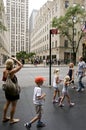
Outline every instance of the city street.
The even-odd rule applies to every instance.
[[[0,85],[0,130],[25,130],[24,123],[31,120],[32,117],[35,116],[35,112],[33,102],[32,100],[33,96],[33,90],[35,85],[34,80],[35,77],[39,75],[44,76],[46,79],[45,84],[44,82],[43,90],[46,94],[46,99],[43,108],[43,121],[46,125],[46,127],[42,128],[37,128],[35,123],[32,125],[31,130],[85,130],[86,128],[86,122],[85,124],[86,118],[86,90],[83,92],[76,92],[76,90],[71,88],[70,86],[69,91],[71,98],[71,99],[75,104],[75,106],[73,107],[69,107],[66,100],[64,102],[65,106],[62,108],[58,107],[58,104],[52,104],[53,88],[49,86],[49,67],[42,67],[44,66],[37,67],[31,66],[33,67],[27,66],[26,66],[17,74],[19,82],[19,83],[21,86],[21,92],[20,99],[18,102],[16,111],[15,116],[15,118],[20,118],[20,122],[12,125],[10,125],[8,121],[7,123],[2,123],[1,120],[2,120],[2,116],[3,106],[5,102],[4,93]],[[68,71],[68,67],[67,66],[61,67],[63,66],[59,66],[60,72],[60,78],[63,79],[65,75],[66,75]],[[53,70],[57,67],[52,67],[51,70],[52,70],[51,81],[52,83],[53,77]],[[3,68],[0,68],[0,78],[1,80],[2,76],[2,72]],[[77,87],[77,78],[75,75],[75,83]],[[86,76],[83,80],[84,84],[86,84]],[[2,85],[2,81],[0,80],[0,84]],[[60,88],[61,90],[62,88],[62,83]],[[75,66],[75,72],[77,68]],[[9,117],[9,113],[8,111],[8,115]],[[85,86],[86,88],[86,85]]]

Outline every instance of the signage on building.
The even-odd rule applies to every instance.
[[[52,34],[58,34],[58,30],[56,29],[51,29],[50,32]]]

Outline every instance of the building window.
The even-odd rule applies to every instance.
[[[54,42],[52,42],[52,48],[54,48]]]
[[[65,8],[68,8],[69,4],[69,1],[65,1]]]
[[[70,52],[64,52],[64,63],[67,64],[70,62]]]
[[[64,43],[64,47],[68,47],[68,40],[65,40]]]
[[[55,42],[55,47],[57,47],[57,39]]]

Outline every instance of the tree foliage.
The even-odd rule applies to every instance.
[[[36,54],[34,53],[26,53],[26,51],[21,51],[17,53],[16,52],[16,57],[19,59],[27,59],[31,58]]]
[[[0,30],[7,31],[6,27],[5,26],[2,21],[2,12],[4,12],[4,9],[1,2],[0,3]]]
[[[62,36],[67,38],[69,42],[67,43],[70,43],[72,50],[73,53],[77,53],[80,42],[83,36],[85,35],[81,28],[80,29],[81,25],[83,25],[84,27],[85,22],[84,20],[86,16],[86,12],[85,12],[84,8],[83,8],[79,5],[77,5],[73,7],[69,7],[66,12],[64,16],[60,16],[59,18],[55,17],[53,18],[52,23],[52,27],[54,27],[58,29],[59,30],[59,34]],[[75,33],[74,35],[75,28],[78,28],[76,27],[80,27],[77,29],[76,30],[76,34],[78,38],[76,42],[76,47],[74,44],[74,37]]]
[[[7,31],[6,27],[5,27],[1,21],[0,22],[0,30]]]

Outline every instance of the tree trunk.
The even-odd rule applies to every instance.
[[[76,65],[76,54],[77,53],[73,52],[73,61],[71,61],[75,64],[73,65]]]

